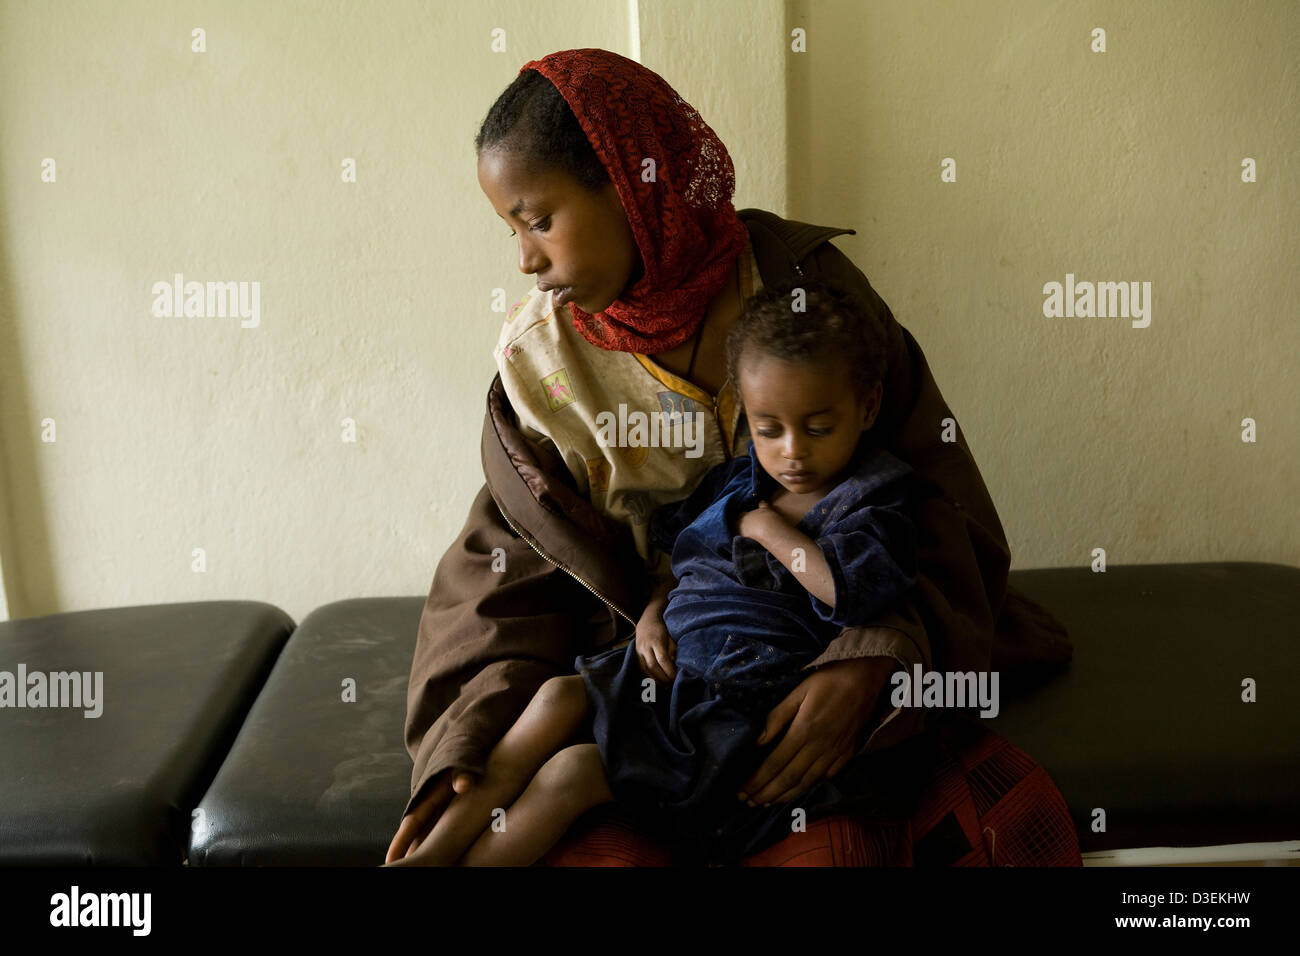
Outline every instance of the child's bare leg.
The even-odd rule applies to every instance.
[[[531,866],[559,841],[574,821],[592,807],[615,799],[609,789],[597,746],[594,742],[570,746],[554,755],[537,773],[523,794],[506,810],[499,829],[491,826],[483,832],[458,864],[470,866]]]
[[[583,678],[577,674],[545,681],[526,709],[489,755],[482,778],[466,793],[454,796],[417,852],[423,865],[453,865],[491,824],[496,810],[506,808],[523,791],[542,765],[572,737],[590,713]]]

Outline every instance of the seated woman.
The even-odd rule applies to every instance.
[[[723,344],[744,303],[762,288],[818,275],[847,290],[886,328],[889,369],[871,439],[916,470],[918,565],[915,587],[863,627],[845,628],[806,669],[807,676],[768,713],[764,735],[777,743],[741,787],[757,803],[793,801],[862,752],[881,753],[927,730],[924,710],[890,707],[881,690],[895,667],[988,670],[999,610],[1013,602],[1005,584],[1010,550],[978,469],[916,343],[852,263],[826,241],[848,230],[814,226],[731,206],[734,179],[726,149],[694,110],[652,71],[606,50],[573,50],[528,63],[488,113],[477,142],[480,185],[499,215],[517,230],[520,270],[538,276],[538,288],[513,310],[497,351],[499,375],[489,392],[482,450],[485,481],[459,538],[439,564],[422,618],[409,686],[406,742],[415,762],[411,797],[386,859],[419,863],[421,844],[455,793],[465,793],[545,680],[574,672],[573,659],[630,638],[652,593],[652,571],[646,524],[654,508],[685,498],[711,468],[745,452],[750,437],[724,363]],[[608,447],[600,442],[600,418],[621,408],[705,413],[702,455],[690,457],[671,447]],[[1079,863],[1068,812],[1048,780],[1029,825],[1061,834],[1059,854],[1037,861]],[[627,862],[666,862],[677,850],[669,841],[633,835],[615,855]],[[860,816],[826,818],[848,844],[879,846],[878,827]],[[1055,652],[1038,616],[1015,622],[1025,659]],[[771,849],[781,848],[812,836],[796,833]]]

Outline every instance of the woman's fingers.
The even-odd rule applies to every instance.
[[[838,775],[850,759],[854,756],[854,752],[850,749],[845,751],[835,762],[826,773],[826,779],[832,779]]]
[[[391,841],[385,857],[385,863],[390,863],[405,856],[411,840],[414,825],[411,815],[403,818],[395,835]]]
[[[828,756],[825,756],[809,767],[799,782],[774,798],[773,803],[786,803],[794,801],[806,794],[811,787],[824,778],[826,770],[830,761]]]
[[[391,862],[408,857],[429,833],[452,797],[453,791],[450,779],[454,773],[449,771],[443,773],[429,788],[427,795],[404,816],[386,854],[386,862]],[[473,776],[465,772],[455,772],[458,782],[461,777],[466,777],[472,782]]]
[[[410,855],[414,846],[431,827],[426,827],[426,822],[421,814],[424,808],[422,805],[403,818],[386,854],[385,862],[392,862]]]
[[[822,761],[816,760],[809,764],[805,764],[807,751],[800,751],[790,763],[763,788],[749,798],[759,805],[787,803],[802,795],[815,780],[814,773],[818,767],[822,765]],[[793,783],[786,783],[793,774],[797,774]]]

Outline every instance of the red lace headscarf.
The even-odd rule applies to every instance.
[[[604,49],[586,48],[558,52],[525,64],[519,71],[533,69],[547,78],[566,100],[615,186],[645,267],[644,274],[601,313],[589,314],[569,303],[577,331],[591,343],[604,349],[652,354],[670,349],[693,337],[713,296],[721,289],[746,241],[747,231],[733,208],[734,168],[725,146],[700,116],[659,75],[632,60]],[[655,182],[642,181],[642,162],[648,157],[654,160]]]

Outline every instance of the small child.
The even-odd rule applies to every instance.
[[[650,542],[670,557],[671,578],[660,569],[652,597],[628,643],[574,661],[579,674],[549,679],[490,755],[481,781],[452,800],[420,848],[421,862],[437,865],[531,865],[558,841],[576,818],[600,803],[616,800],[664,839],[688,842],[726,863],[757,853],[790,833],[798,809],[806,822],[853,808],[897,813],[903,795],[857,757],[789,803],[749,807],[736,793],[779,740],[757,743],[771,709],[811,673],[805,669],[845,627],[865,626],[913,586],[916,568],[910,467],[864,437],[880,410],[886,351],[885,330],[848,295],[822,284],[788,291],[766,290],[752,301],[728,334],[727,357],[730,379],[737,382],[751,435],[749,454],[725,461],[709,472],[685,499],[656,510],[649,525]],[[590,723],[596,742],[572,743]]]

